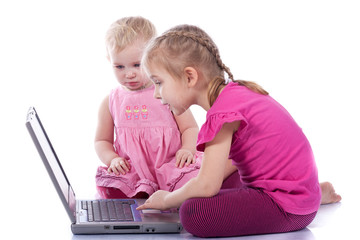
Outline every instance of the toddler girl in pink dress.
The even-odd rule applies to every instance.
[[[116,78],[120,86],[112,90],[100,106],[95,143],[95,149],[102,162],[106,165],[98,168],[96,176],[96,181],[98,192],[101,198],[147,197],[159,189],[171,191],[180,187],[186,182],[197,175],[200,166],[201,154],[197,153],[195,148],[198,131],[198,127],[192,113],[188,110],[179,116],[173,116],[168,106],[162,104],[160,100],[153,98],[154,88],[152,83],[140,69],[140,61],[147,42],[155,36],[156,32],[152,23],[141,17],[130,17],[121,19],[113,23],[107,33],[106,43],[108,56]]]

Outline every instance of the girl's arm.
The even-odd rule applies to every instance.
[[[194,153],[196,152],[196,143],[198,135],[199,129],[196,121],[193,115],[189,109],[182,114],[178,116],[174,116],[175,119],[177,123],[179,130],[181,134],[182,142],[182,148],[187,149]]]
[[[203,161],[198,176],[192,179],[179,189],[173,192],[161,191],[156,192],[141,206],[137,209],[153,208],[162,210],[166,209],[179,207],[187,199],[198,197],[211,197],[217,194],[221,187],[224,177],[231,145],[233,133],[237,130],[240,122],[238,120],[237,122],[225,123],[222,128],[212,141],[206,144]]]
[[[100,106],[98,114],[98,123],[95,138],[95,148],[96,152],[100,159],[105,165],[109,166],[112,159],[118,156],[115,152],[113,147],[114,131],[114,125],[112,117],[109,110],[109,95],[103,101]]]
[[[114,137],[114,124],[113,119],[109,110],[109,97],[107,96],[103,101],[100,106],[98,117],[98,122],[95,139],[95,144],[94,142],[96,152],[101,161],[107,166],[109,167],[108,171],[117,174],[121,173],[124,174],[129,171],[130,167],[128,161],[118,156],[114,149],[113,145]]]
[[[187,111],[186,111],[182,114],[178,116],[174,116],[181,134],[182,145],[181,149],[177,152],[176,160],[176,166],[179,167],[183,167],[184,164],[188,165],[192,162],[193,158],[194,153],[195,155],[196,149],[196,143],[198,135],[199,129],[195,119],[193,115],[190,110],[189,108]]]

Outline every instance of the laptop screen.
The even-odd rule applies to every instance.
[[[34,108],[30,108],[28,113],[26,125],[31,136],[41,157],[48,172],[59,195],[72,221],[75,222],[75,212],[76,204],[75,195],[69,182],[65,174],[56,154],[48,137]]]

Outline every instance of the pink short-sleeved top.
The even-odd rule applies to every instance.
[[[302,130],[286,110],[270,96],[256,93],[231,81],[222,91],[207,114],[206,120],[199,133],[197,149],[204,152],[206,143],[212,140],[219,131],[224,123],[240,121],[240,128],[234,133],[229,157],[238,169],[242,182],[248,187],[260,189],[267,194],[287,212],[294,214],[304,215],[312,213],[318,210],[321,198],[321,191],[319,186],[317,169],[314,159],[312,150],[308,141]]]
[[[186,179],[196,176],[200,167],[201,154],[196,154],[197,159],[196,163],[187,167],[179,168],[175,167],[176,158],[175,157],[176,153],[181,147],[181,135],[176,122],[168,106],[162,104],[160,100],[153,97],[154,90],[154,86],[138,91],[127,91],[120,86],[112,91],[109,96],[109,109],[114,122],[115,135],[114,148],[118,155],[128,160],[131,166],[130,172],[124,175],[117,175],[107,173],[107,167],[99,167],[96,176],[96,182],[97,186],[118,188],[129,197],[135,196],[138,192],[145,192],[150,195],[159,189],[172,191],[177,183],[186,175]]]

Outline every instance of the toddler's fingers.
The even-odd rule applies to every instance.
[[[182,154],[180,157],[179,155],[178,162],[178,166],[176,167],[181,168],[184,166],[184,157]]]
[[[129,161],[125,161],[125,163],[129,171],[131,169],[131,165],[130,165]]]
[[[119,169],[123,175],[124,174],[127,172],[129,172],[129,169],[127,161],[120,161],[119,168]]]
[[[196,157],[197,156],[193,155],[192,162],[194,165],[196,162]]]
[[[179,167],[180,162],[181,164],[181,158],[183,158],[179,155],[181,154],[176,154],[176,161],[175,166],[178,167]]]
[[[186,166],[188,166],[194,163],[195,163],[195,157],[191,154],[190,154],[187,159],[186,164]]]
[[[112,167],[110,167],[112,173],[116,174],[114,175],[119,175],[119,173],[116,167],[114,166]]]
[[[120,165],[116,167],[118,174],[118,175],[121,174],[125,175],[126,173],[124,169],[123,170],[122,165],[121,167]]]
[[[125,169],[128,173],[129,172],[131,167],[129,163],[127,161],[125,164]]]
[[[189,164],[188,160],[189,162],[189,155],[188,154],[184,154],[182,157],[180,167],[181,168],[185,167],[183,166],[188,166]]]

